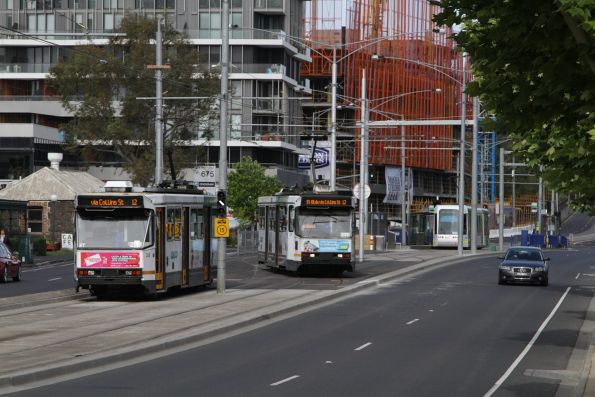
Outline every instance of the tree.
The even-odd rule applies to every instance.
[[[233,169],[228,178],[228,204],[233,210],[235,217],[245,222],[254,222],[257,208],[258,197],[270,195],[280,190],[282,186],[278,179],[274,177],[265,176],[265,168],[249,157],[244,157]]]
[[[50,70],[49,81],[58,91],[64,108],[75,116],[64,127],[70,149],[79,151],[86,161],[95,162],[109,160],[121,163],[123,167],[133,175],[134,182],[145,185],[152,180],[155,161],[155,101],[135,99],[139,97],[155,97],[155,71],[146,67],[155,63],[155,50],[156,20],[131,15],[124,18],[119,31],[122,35],[111,38],[106,46],[87,45],[74,48],[71,54]],[[182,167],[194,162],[199,149],[190,147],[187,143],[192,138],[200,119],[207,117],[213,112],[213,103],[219,84],[217,79],[206,73],[197,78],[198,53],[181,33],[167,25],[164,29],[164,61],[170,68],[163,71],[163,89],[166,96],[191,97],[207,97],[212,99],[198,99],[164,101],[164,152],[171,155],[175,161],[177,174]],[[174,179],[179,175],[170,175]]]
[[[461,48],[470,54],[475,81],[469,84],[467,92],[472,95],[479,95],[485,108],[496,115],[496,129],[510,133],[515,151],[537,172],[541,173],[550,187],[560,192],[576,195],[578,209],[595,212],[595,14],[595,0],[556,0],[552,1],[532,0],[513,1],[503,0],[442,0],[443,11],[434,18],[437,23],[448,26],[461,25],[462,31],[453,37]]]

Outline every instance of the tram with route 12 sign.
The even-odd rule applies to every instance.
[[[343,194],[339,192],[304,192],[300,193],[282,192],[272,196],[259,197],[258,202],[258,261],[270,268],[296,271],[308,269],[317,270],[327,270],[337,273],[355,270],[354,248],[355,244],[355,218],[356,200],[348,191]]]
[[[215,263],[216,242],[212,237],[212,228],[216,205],[215,197],[205,194],[192,186],[173,188],[134,188],[129,184],[107,182],[104,192],[78,195],[75,200],[75,277],[77,288],[89,289],[92,294],[101,299],[112,287],[136,289],[150,295],[164,292],[173,287],[184,288],[210,284],[213,279],[211,265]]]

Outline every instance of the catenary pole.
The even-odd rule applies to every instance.
[[[360,187],[359,196],[359,261],[364,262],[364,253],[366,226],[365,221],[366,215],[365,211],[367,210],[365,196],[365,166],[364,162],[367,157],[365,150],[366,112],[366,72],[363,68],[361,83],[362,88],[361,101],[361,114],[360,118],[361,122],[360,137],[360,174],[359,183]]]
[[[499,215],[499,250],[503,252],[504,240],[503,236],[504,222],[504,148],[500,148],[499,159],[500,157],[499,168]]]
[[[337,157],[336,152],[337,152],[336,133],[336,125],[337,97],[337,68],[336,49],[336,45],[333,48],[332,73],[332,85],[331,122],[331,161],[330,168],[331,172],[330,179],[330,188],[333,192],[336,190],[336,161]]]
[[[227,193],[227,145],[228,111],[229,59],[229,0],[222,0],[222,39],[221,62],[221,82],[220,105],[220,138],[219,165],[219,190]],[[226,238],[218,238],[217,259],[217,294],[225,294],[225,270],[226,242]]]
[[[471,253],[475,254],[477,250],[477,189],[477,148],[478,142],[479,120],[478,121],[479,113],[479,99],[477,96],[473,98],[473,125],[472,148],[472,169],[471,192],[471,212],[470,233]]]
[[[156,78],[156,120],[155,124],[156,152],[155,177],[155,186],[159,186],[162,182],[163,170],[163,113],[162,80],[162,72],[161,68],[162,64],[162,27],[161,29],[162,21],[160,15],[157,19],[156,46],[156,68],[155,72]]]
[[[464,230],[464,204],[465,182],[465,144],[466,100],[466,96],[465,92],[466,86],[466,53],[462,53],[462,68],[461,91],[461,122],[459,160],[459,182],[458,203],[459,207],[458,222],[458,242],[457,246],[458,256],[463,256]]]

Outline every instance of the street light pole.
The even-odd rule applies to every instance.
[[[220,105],[220,132],[219,171],[219,191],[227,192],[227,140],[228,118],[228,96],[229,74],[229,0],[222,0],[222,39],[221,62],[221,82]],[[226,238],[219,238],[217,248],[217,294],[225,294],[225,270]]]
[[[459,163],[459,183],[458,202],[459,206],[458,227],[458,256],[462,256],[463,254],[464,219],[464,205],[465,177],[464,173],[465,169],[464,163],[465,159],[465,133],[466,111],[466,96],[465,92],[466,86],[466,73],[465,69],[466,53],[462,53],[462,69],[461,92],[461,125],[460,140]]]
[[[333,48],[332,73],[332,86],[331,121],[331,162],[330,166],[331,170],[330,183],[330,187],[331,191],[336,191],[336,161],[337,157],[336,153],[337,149],[336,140],[336,125],[337,97],[337,70],[336,49],[336,45]]]
[[[500,148],[500,152],[499,155],[500,159],[499,170],[500,175],[499,178],[499,250],[503,252],[504,239],[503,235],[504,227],[504,165],[504,155],[505,153],[504,148]]]
[[[360,176],[359,181],[360,187],[359,196],[359,260],[361,264],[364,260],[364,251],[366,227],[367,226],[365,221],[366,217],[367,203],[365,196],[365,180],[367,156],[365,146],[367,123],[366,116],[367,112],[366,93],[366,70],[362,68],[361,93],[361,113],[360,118],[361,122],[360,137]]]

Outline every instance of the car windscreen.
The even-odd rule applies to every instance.
[[[542,256],[540,252],[536,250],[518,249],[510,249],[507,253],[505,259],[508,260],[519,260],[538,261],[542,261]]]
[[[458,210],[450,209],[443,209],[439,212],[438,223],[438,234],[458,234]]]

